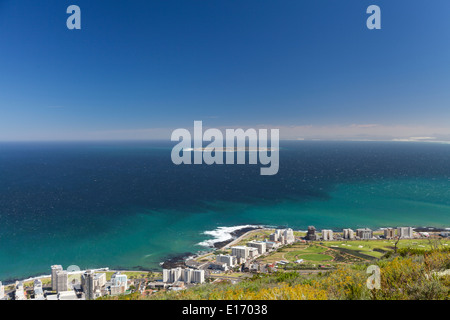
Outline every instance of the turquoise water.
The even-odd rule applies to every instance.
[[[252,168],[172,167],[165,157],[170,148],[145,148],[141,145],[134,146],[98,148],[72,147],[57,152],[51,147],[44,152],[42,148],[26,147],[26,158],[16,148],[10,153],[12,157],[0,159],[0,170],[3,178],[1,187],[0,266],[0,279],[5,280],[49,273],[51,264],[61,264],[65,267],[74,264],[84,268],[105,267],[135,269],[159,269],[159,263],[172,255],[188,254],[207,249],[198,243],[214,238],[204,232],[219,228],[246,225],[287,226],[303,231],[310,225],[338,230],[347,227],[429,226],[450,228],[450,183],[448,163],[449,155],[448,149],[441,146],[408,146],[391,148],[390,145],[370,145],[370,150],[360,153],[364,145],[344,144],[340,146],[299,144],[286,146],[281,158],[279,175],[267,179],[255,174],[259,168]],[[397,158],[392,155],[400,149],[401,153]],[[416,160],[410,161],[412,153]]]

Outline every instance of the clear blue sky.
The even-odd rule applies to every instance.
[[[209,126],[342,126],[372,124],[387,126],[421,126],[450,128],[450,1],[446,0],[332,0],[136,0],[130,1],[70,0],[0,0],[0,140],[65,138],[70,139],[97,137],[94,132],[105,132],[100,137],[117,137],[117,131],[129,131],[154,128],[172,128],[192,126],[194,120],[202,120]],[[82,30],[67,30],[66,25],[66,8],[72,4],[80,5],[82,13]],[[382,30],[366,29],[366,8],[372,4],[380,5],[382,12]]]

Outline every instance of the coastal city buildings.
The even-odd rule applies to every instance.
[[[238,263],[244,263],[249,257],[249,247],[243,246],[235,246],[231,248],[232,250],[232,251],[231,255],[236,257]]]
[[[112,275],[110,281],[106,281],[106,273],[97,273],[93,270],[88,270],[81,275],[81,285],[77,284],[73,286],[69,286],[67,276],[72,273],[62,270],[62,266],[51,266],[52,274],[48,277],[53,280],[49,287],[44,287],[43,283],[41,279],[46,277],[35,278],[34,280],[26,280],[28,284],[31,282],[33,286],[33,290],[29,290],[28,295],[24,288],[24,281],[17,281],[10,292],[5,292],[5,288],[0,281],[0,300],[6,300],[10,298],[17,300],[23,300],[27,299],[36,300],[91,300],[106,295],[110,295],[126,294],[128,289],[128,279],[127,275],[117,272]],[[204,274],[202,278],[194,272],[190,277],[195,281],[204,281]],[[96,270],[108,271],[108,267]],[[80,275],[82,272],[78,272]]]
[[[331,230],[322,230],[322,237],[324,241],[334,240],[333,239],[333,231]]]
[[[313,241],[318,240],[318,235],[316,233],[316,228],[313,226],[309,226],[307,232],[307,234],[305,238],[307,240]]]
[[[5,298],[5,292],[4,285],[3,287],[1,280],[0,282],[0,300],[6,299]]]
[[[110,294],[112,295],[116,295],[123,294],[128,290],[128,286],[127,284],[128,280],[127,275],[121,274],[121,272],[117,272],[112,275],[111,279]]]
[[[106,283],[106,274],[104,273],[98,274],[100,273],[95,273],[91,270],[87,270],[82,276],[81,285],[83,291],[85,295],[85,300],[92,300],[102,296],[102,287],[104,287]]]
[[[397,236],[401,239],[409,239],[413,238],[413,228],[411,227],[398,227],[397,230]]]
[[[373,231],[371,229],[367,228],[361,228],[363,229],[358,229],[356,230],[357,236],[358,237],[363,240],[372,239],[373,237]]]
[[[63,270],[57,270],[55,273],[55,290],[57,293],[62,292],[68,291],[68,275],[67,271]]]
[[[395,229],[391,228],[388,228],[384,229],[384,238],[387,239],[391,239],[395,237]]]
[[[279,243],[271,241],[265,241],[266,245],[266,251],[269,251],[277,249],[279,247]]]
[[[37,278],[34,282],[34,287],[33,285],[34,291],[34,299],[37,300],[44,300],[44,295],[42,281],[38,279]]]
[[[24,288],[23,281],[16,281],[15,286],[15,300],[24,300],[26,299],[24,291]]]
[[[276,242],[280,242],[283,244],[290,244],[294,242],[295,242],[295,237],[293,233],[293,230],[289,228],[285,229],[276,229],[275,232],[270,235],[270,240]]]
[[[53,291],[57,291],[57,277],[56,273],[59,271],[62,271],[63,269],[61,265],[52,265],[51,268],[51,279],[52,289]]]
[[[353,240],[355,239],[355,234],[353,230],[351,229],[343,229],[343,237],[344,239]]]
[[[168,283],[182,282],[187,283],[204,283],[205,279],[205,270],[199,270],[187,268],[184,269],[180,267],[177,268],[169,269],[163,269],[163,282]]]
[[[231,255],[221,255],[221,254],[216,256],[216,263],[225,263],[228,267],[232,268],[233,267],[237,264],[236,257]]]
[[[252,247],[248,247],[248,256],[250,259],[257,258],[255,257],[259,256],[259,252],[257,248]]]
[[[266,242],[260,241],[251,241],[247,243],[247,246],[250,247],[257,248],[259,254],[261,254],[265,253],[267,249],[266,244]]]

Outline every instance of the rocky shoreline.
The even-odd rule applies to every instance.
[[[214,243],[214,248],[216,249],[220,249],[246,233],[254,230],[261,229],[261,227],[248,227],[240,229],[239,229],[229,234],[233,237],[232,238],[224,241]]]

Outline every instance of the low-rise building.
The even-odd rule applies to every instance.
[[[363,240],[372,239],[373,237],[373,231],[371,229],[367,228],[356,229],[357,235],[358,237]]]
[[[67,291],[63,291],[56,293],[58,294],[47,295],[46,300],[80,300],[77,295],[75,291],[71,290]]]
[[[217,255],[216,258],[216,263],[226,263],[229,268],[230,268],[234,267],[237,263],[236,257],[232,255]]]
[[[259,257],[259,252],[258,248],[250,247],[248,247],[248,255],[249,259],[252,259],[257,257],[258,255]]]
[[[266,250],[269,251],[277,249],[279,247],[279,243],[271,241],[265,241],[266,245]]]
[[[34,299],[37,300],[42,300],[44,299],[44,295],[42,281],[38,279],[34,281],[34,287],[33,285],[34,291]]]
[[[225,272],[229,270],[227,263],[224,263],[216,262],[211,264],[210,264],[209,268],[215,270],[225,271]]]
[[[26,300],[24,289],[24,286],[23,281],[16,281],[15,286],[15,300]]]
[[[117,272],[112,275],[111,280],[110,293],[111,295],[115,295],[124,294],[128,289],[128,280],[127,275],[123,274],[120,273],[122,272]]]

